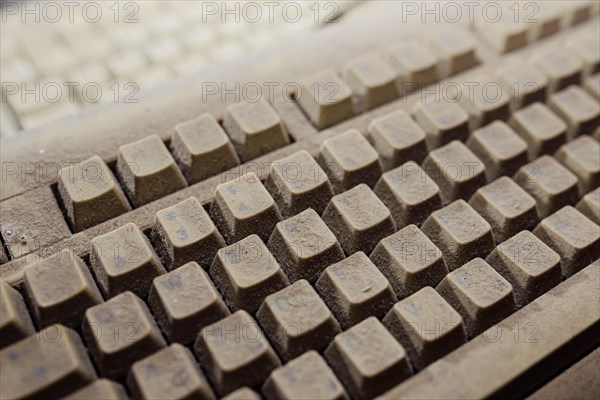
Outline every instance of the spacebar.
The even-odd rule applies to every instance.
[[[430,365],[416,375],[382,395],[381,399],[471,399],[517,397],[528,393],[557,372],[566,368],[582,354],[597,346],[600,340],[600,266],[597,262],[589,266],[488,330],[450,354]]]

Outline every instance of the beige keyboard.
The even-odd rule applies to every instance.
[[[519,2],[519,13],[534,5],[535,22],[468,17],[466,6],[460,21],[437,20],[407,3],[372,2],[349,13],[337,23],[234,63],[209,69],[151,92],[138,104],[114,104],[40,127],[25,135],[2,139],[3,182],[0,192],[0,231],[3,247],[0,269],[0,398],[59,398],[346,399],[567,398],[596,399],[600,393],[599,359],[600,301],[600,26],[597,4],[589,2]],[[218,84],[217,93],[198,91],[205,83]]]

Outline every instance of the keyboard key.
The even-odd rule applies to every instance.
[[[124,292],[102,304],[89,308],[86,312],[83,328],[84,336],[95,364],[102,376],[113,379],[121,378],[125,376],[131,364],[163,348],[166,344],[145,303],[131,292]]]
[[[243,388],[238,389],[226,396],[221,399],[223,400],[261,400],[261,397],[255,392],[253,390],[246,387],[241,387]]]
[[[0,355],[0,398],[7,399],[60,398],[88,384],[97,377],[79,336],[76,332],[61,325],[53,325],[40,332],[1,350]]]
[[[293,217],[278,223],[268,242],[269,249],[280,263],[283,269],[293,283],[302,278],[314,283],[326,267],[343,259],[344,253],[337,239],[327,226],[313,209],[309,209]]]
[[[218,292],[204,270],[196,262],[190,262],[166,274],[155,278],[148,299],[148,303],[153,312],[162,331],[170,342],[176,342],[188,344],[194,340],[201,329],[231,314],[230,313]]]
[[[567,133],[569,140],[581,135],[586,134],[591,135],[596,128],[600,125],[600,106],[597,100],[588,95],[584,90],[577,86],[571,86],[560,92],[552,94],[549,99],[549,107],[561,118],[566,122],[568,128]]]
[[[376,317],[369,317],[348,330],[338,335],[325,352],[325,357],[350,394],[353,399],[372,399],[391,388],[413,374],[404,349],[384,327]]]
[[[384,173],[374,188],[374,192],[390,211],[398,228],[412,224],[416,224],[420,225],[432,211],[441,208],[441,199],[438,185],[415,163],[411,161],[399,167]]]
[[[206,372],[219,395],[223,396],[243,386],[256,386],[265,380],[269,375],[271,371],[280,366],[280,361],[255,320],[246,311],[239,311],[215,323],[202,329],[194,346],[195,352],[201,364],[205,366]]]
[[[102,297],[87,267],[82,260],[69,250],[65,249],[47,258],[29,265],[24,270],[23,275],[25,291],[37,326],[41,328],[57,323],[76,328],[80,326],[83,315],[87,308],[103,301]]]
[[[429,148],[434,149],[455,140],[467,141],[469,133],[469,116],[462,108],[455,103],[444,100],[430,100],[418,104],[414,116],[415,120],[421,127],[426,134],[426,140]]]
[[[486,177],[490,182],[504,175],[509,176],[513,176],[518,169],[528,162],[527,143],[506,124],[502,121],[495,121],[495,122],[474,131],[467,142],[467,147],[482,161],[485,166]]]
[[[514,312],[516,307],[511,284],[481,258],[476,258],[461,267],[449,273],[436,288],[438,292],[463,318],[467,334],[471,338],[477,335]]]
[[[536,206],[539,218],[544,218],[566,205],[575,204],[578,198],[577,177],[553,158],[549,156],[543,156],[520,168],[513,180],[518,184],[536,200]]]
[[[314,286],[333,313],[343,329],[351,327],[369,316],[373,315],[379,318],[383,317],[396,300],[396,296],[387,280],[363,252],[358,252],[341,261],[326,268]]]
[[[427,154],[427,147],[423,130],[413,121],[409,114],[402,110],[399,110],[384,116],[374,119],[369,126],[369,137],[380,158],[383,170],[387,171],[400,166],[405,163],[412,160],[420,164]]]
[[[0,349],[20,340],[36,332],[24,301],[20,293],[5,282],[0,282]]]
[[[542,220],[538,226],[534,229],[533,233],[557,253],[561,256],[562,275],[566,277],[571,276],[596,260],[600,257],[600,228],[573,207],[567,206],[557,212]]]
[[[190,350],[178,344],[173,344],[166,348],[133,364],[127,380],[128,385],[135,399],[215,399],[212,391]]]
[[[223,238],[200,203],[194,196],[175,205],[159,211],[156,213],[152,235],[152,240],[163,262],[169,270],[174,269],[190,261],[196,261],[205,269],[209,267],[218,249],[225,246]]]
[[[560,256],[530,232],[524,230],[498,246],[486,259],[487,263],[503,276],[513,287],[515,301],[518,308],[522,307],[561,282],[562,276]]]
[[[544,73],[534,66],[523,63],[517,63],[501,67],[496,71],[495,76],[498,82],[502,87],[512,98],[510,105],[511,111],[524,107],[535,102],[543,102],[546,98],[546,92],[548,84],[548,79]]]
[[[307,281],[299,280],[290,286],[270,295],[266,298],[256,314],[257,319],[280,356],[284,360],[289,360],[311,349],[318,351],[323,350],[328,344],[340,331],[340,327],[330,311],[317,293]]]
[[[566,46],[581,59],[583,60],[585,66],[583,70],[584,76],[587,76],[596,73],[600,71],[600,41],[595,33],[588,32],[583,31],[576,34],[566,41]]]
[[[377,54],[370,54],[350,61],[346,64],[343,75],[345,81],[351,89],[356,99],[357,110],[361,112],[372,109],[393,100],[399,96],[396,84],[396,72]]]
[[[597,189],[589,193],[583,197],[577,205],[577,210],[579,211],[588,218],[600,226],[600,188]]]
[[[348,398],[344,388],[328,365],[316,351],[309,351],[274,371],[267,380],[263,386],[262,391],[267,400],[317,399],[328,400],[347,400]]]
[[[210,209],[210,215],[228,243],[234,243],[252,234],[256,234],[264,241],[268,240],[275,226],[281,219],[281,215],[276,204],[257,176],[251,172],[240,177],[217,186],[214,200]]]
[[[520,20],[515,18],[514,14],[509,7],[502,7],[502,3],[499,3],[498,14],[495,18],[488,18],[486,13],[481,13],[477,18],[474,25],[477,32],[496,52],[502,54],[510,52],[527,44],[530,25]]]
[[[517,3],[520,8],[521,16],[524,22],[532,24],[530,31],[530,40],[538,40],[553,34],[560,30],[561,22],[561,14],[559,6],[550,2],[540,1],[534,2],[525,2]]]
[[[598,73],[594,75],[589,77],[584,80],[584,87],[587,92],[597,100],[600,100],[600,73]]]
[[[3,246],[0,246],[0,265],[8,262],[8,258]]]
[[[202,181],[217,174],[238,166],[240,162],[231,142],[226,134],[213,116],[209,114],[205,114],[195,119],[175,125],[175,129],[171,143],[171,150],[178,165],[190,184]]]
[[[542,155],[554,153],[560,146],[566,142],[567,126],[564,122],[545,105],[541,103],[534,103],[523,109],[514,112],[509,122],[510,126],[527,142],[529,158],[534,159]]]
[[[266,296],[289,285],[288,279],[275,259],[261,240],[257,235],[252,235],[218,251],[210,270],[210,274],[222,293],[225,301],[231,310],[236,311],[242,309],[251,313],[255,313]]]
[[[421,370],[434,361],[442,357],[466,342],[466,334],[462,318],[459,313],[452,308],[441,295],[431,287],[425,287],[405,299],[395,304],[383,320],[383,324],[396,339],[404,346],[415,369]]]
[[[321,146],[318,161],[321,166],[330,178],[335,193],[339,193],[352,188],[360,183],[364,183],[373,188],[382,171],[377,152],[373,148],[362,134],[357,129],[353,129],[325,140]]]
[[[423,163],[423,169],[439,187],[442,203],[446,204],[459,199],[464,199],[468,200],[478,188],[486,183],[485,167],[482,161],[477,158],[462,142],[454,141],[446,145],[435,150],[431,151]]]
[[[438,64],[439,60],[435,54],[427,47],[419,41],[413,40],[407,40],[391,49],[386,57],[391,66],[395,69],[398,76],[398,80],[401,86],[401,94],[411,93],[439,80]]]
[[[123,193],[117,184],[111,172],[100,157],[95,156],[78,164],[62,168],[59,172],[58,189],[63,205],[66,210],[68,219],[74,231],[78,232],[125,213],[131,209]]]
[[[448,272],[442,253],[415,225],[409,225],[392,235],[382,239],[372,253],[370,259],[388,280],[399,298],[411,295],[426,286],[436,286]]]
[[[329,227],[339,241],[346,254],[352,254],[358,251],[362,251],[369,254],[381,239],[394,233],[396,229],[390,212],[368,186],[361,184],[341,194],[334,196],[325,210],[322,219]]]
[[[488,77],[482,75],[470,79],[460,86],[451,86],[448,91],[450,96],[469,114],[469,128],[475,129],[491,123],[497,120],[507,120],[509,115],[509,110],[510,98],[506,90],[502,89],[498,83],[490,80]]]
[[[105,379],[97,379],[92,383],[64,398],[66,400],[79,400],[83,399],[96,400],[127,400],[128,397],[123,387],[118,383]]]
[[[440,68],[444,77],[456,74],[472,67],[479,63],[476,53],[474,42],[468,33],[457,29],[450,30],[441,30],[433,33],[429,39],[429,44],[433,51],[441,60]]]
[[[457,200],[449,205],[432,213],[422,226],[422,230],[437,247],[442,251],[446,264],[451,271],[458,268],[467,262],[477,257],[485,257],[493,250],[495,243],[490,225],[463,200]]]
[[[582,196],[589,192],[600,185],[600,144],[595,140],[588,136],[582,136],[562,146],[556,154],[556,159],[569,169],[578,179],[579,183],[579,195]]]
[[[327,175],[310,154],[305,150],[301,150],[289,156],[271,164],[270,173],[265,185],[277,204],[280,211],[284,217],[289,217],[299,213],[309,208],[313,208],[318,214],[322,213],[333,194],[332,186]]]
[[[146,237],[134,223],[130,223],[122,227],[110,232],[92,239],[90,262],[100,289],[107,298],[128,290],[143,298],[147,297],[153,278],[164,273],[164,269]]]
[[[262,99],[256,102],[242,102],[229,106],[223,122],[223,126],[228,133],[234,146],[242,161],[246,161],[250,160],[284,146],[289,142],[289,137],[278,114],[277,114],[266,100]]]
[[[345,82],[341,80],[333,70],[328,70],[316,74],[306,78],[300,83],[300,91],[296,94],[298,103],[303,110],[318,129],[323,129],[348,119],[352,117],[355,113],[352,98],[352,91]]]
[[[504,176],[495,181],[478,189],[469,202],[472,208],[480,214],[491,226],[496,243],[501,243],[523,230],[531,230],[536,226],[538,219],[535,199],[531,196],[511,179]]]
[[[533,56],[532,63],[544,73],[545,73],[549,80],[548,85],[548,91],[554,92],[579,83],[581,78],[581,73],[584,67],[583,63],[579,57],[567,48],[566,50],[563,46],[552,46],[539,51]]]

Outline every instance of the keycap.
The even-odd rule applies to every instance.
[[[436,246],[442,251],[446,264],[450,271],[454,270],[471,260],[478,257],[485,257],[493,250],[495,243],[490,225],[463,200],[457,200],[449,205],[432,213],[426,220],[421,229]]]
[[[579,202],[576,207],[578,211],[579,211],[588,218],[600,226],[600,187],[584,196]]]
[[[324,212],[322,218],[337,238],[344,251],[348,254],[352,254],[358,251],[362,251],[369,254],[381,239],[392,234],[396,231],[395,225],[390,212],[366,184],[361,184],[351,189],[333,197]]]
[[[383,170],[387,171],[400,166],[409,161],[414,161],[421,164],[427,153],[427,147],[423,130],[413,121],[409,114],[402,110],[397,111],[375,119],[370,124],[368,129],[369,133],[369,138],[372,143],[374,148],[379,155]]]
[[[582,196],[591,191],[600,185],[600,143],[589,136],[582,136],[562,146],[555,155],[556,159],[570,170],[578,179],[579,195]]]
[[[235,179],[217,186],[213,203],[210,208],[210,215],[228,243],[234,243],[252,234],[257,234],[263,241],[267,240],[276,224],[281,220],[281,215],[273,199],[258,178],[254,173],[248,173]]]
[[[501,243],[523,230],[531,230],[536,226],[538,219],[535,199],[531,196],[511,179],[504,176],[491,183],[480,188],[471,198],[469,202],[470,206],[488,222],[491,226],[496,243]]]
[[[567,14],[563,16],[563,22],[566,26],[570,26],[575,25],[584,21],[589,18],[592,14],[593,10],[592,9],[593,5],[591,1],[584,0],[582,1],[561,1],[560,4],[562,12]]]
[[[127,380],[127,384],[131,391],[134,399],[211,399],[215,398],[210,387],[192,354],[188,348],[176,343],[133,364]]]
[[[428,43],[430,47],[441,60],[440,68],[444,77],[456,74],[472,67],[479,63],[476,53],[474,42],[467,32],[462,31],[458,29],[444,29],[432,33],[428,39]]]
[[[205,366],[205,370],[215,390],[222,396],[226,395],[241,387],[258,385],[268,377],[271,371],[280,366],[280,361],[255,320],[246,312],[241,310],[217,322],[202,329],[194,346],[194,350],[199,360],[201,365]]]
[[[240,162],[231,142],[226,134],[213,116],[209,114],[203,114],[198,118],[176,125],[170,145],[173,156],[181,170],[190,184],[196,183],[237,166]]]
[[[102,376],[112,379],[118,379],[125,376],[131,364],[163,348],[166,344],[153,318],[144,302],[131,292],[124,292],[103,303],[87,309],[83,325],[83,334],[95,364]]]
[[[531,3],[516,3],[517,7],[519,7],[520,17],[524,22],[532,25],[530,31],[530,40],[538,40],[553,34],[559,31],[561,20],[560,7],[556,4],[543,1],[538,1]]]
[[[581,78],[581,73],[584,66],[581,59],[569,49],[562,46],[555,45],[538,51],[532,58],[533,64],[548,76],[548,91],[554,92],[579,83]]]
[[[316,289],[333,313],[344,330],[372,315],[379,318],[383,317],[396,300],[396,296],[390,284],[386,278],[363,252],[357,252],[345,259],[326,268],[315,284]]]
[[[238,389],[226,396],[221,398],[223,400],[261,400],[261,398],[256,392],[251,389],[247,387],[243,387]]]
[[[412,374],[412,369],[409,363],[405,350],[384,327],[376,317],[370,317],[337,336],[333,342],[329,345],[325,352],[326,359],[349,392],[350,396],[355,399],[372,399],[384,392],[408,377]]]
[[[397,229],[412,224],[420,225],[432,211],[442,207],[439,186],[414,162],[410,161],[403,165],[390,171],[384,173],[377,183],[373,191],[390,211],[394,219]]]
[[[570,277],[600,257],[600,228],[577,210],[570,206],[566,206],[548,217],[542,220],[534,230],[533,233],[557,253],[560,255],[562,272],[563,276]]]
[[[324,140],[321,146],[318,162],[329,177],[335,193],[339,193],[352,188],[360,183],[364,183],[373,188],[382,171],[377,152],[373,148],[362,134],[357,129],[353,129]]]
[[[356,109],[360,112],[366,111],[393,100],[399,96],[398,90],[396,84],[396,74],[393,68],[383,60],[379,54],[368,54],[350,61],[346,63],[343,73],[343,78],[354,94],[356,98]]]
[[[155,278],[148,299],[148,304],[153,312],[162,331],[170,342],[177,342],[185,344],[191,343],[196,337],[198,332],[203,328],[229,315],[229,311],[207,274],[196,262],[190,262],[168,273]]]
[[[481,258],[475,258],[457,269],[449,273],[436,288],[437,292],[462,316],[468,337],[474,337],[485,330],[514,312],[515,304],[512,285]]]
[[[504,54],[526,45],[528,41],[528,36],[530,25],[518,18],[515,18],[514,14],[509,7],[502,7],[502,2],[496,7],[497,13],[493,18],[488,17],[485,12],[477,15],[475,21],[474,25],[477,32],[497,53]]]
[[[497,246],[486,259],[486,262],[505,278],[512,286],[517,307],[522,307],[561,282],[562,276],[560,256],[529,231],[524,230]]]
[[[326,400],[347,400],[348,396],[344,388],[336,376],[331,369],[318,353],[314,351],[309,351],[272,372],[263,386],[262,391],[267,400],[281,400],[304,399],[312,398]]]
[[[429,148],[434,149],[455,140],[466,141],[470,132],[468,127],[469,117],[467,113],[459,106],[455,103],[445,100],[436,99],[422,102],[417,105],[414,114],[414,118],[426,134],[426,140]]]
[[[596,73],[595,75],[588,77],[584,80],[584,87],[587,92],[597,100],[600,100],[600,73]]]
[[[115,230],[94,238],[91,245],[90,262],[100,289],[105,297],[111,297],[124,291],[129,290],[143,298],[147,297],[153,278],[165,272],[164,268],[149,243],[148,239],[134,223],[129,223]]]
[[[383,320],[383,324],[405,349],[414,368],[420,370],[465,343],[467,338],[463,320],[460,314],[451,307],[442,296],[431,287],[424,287],[403,300],[395,304]]]
[[[49,398],[60,398],[88,384],[96,378],[96,374],[79,336],[76,332],[58,324],[47,327],[36,335],[32,335],[0,351],[0,395],[2,399]]]
[[[5,263],[8,262],[8,258],[3,246],[0,246],[0,265]]]
[[[466,145],[458,141],[454,141],[450,143],[430,152],[423,163],[423,169],[439,187],[443,205],[459,199],[469,199],[478,188],[486,183],[485,166],[482,161],[477,158]]]
[[[65,400],[79,400],[83,399],[98,400],[127,400],[128,397],[124,389],[120,384],[106,379],[97,379],[92,383],[73,393],[69,396],[65,397]]]
[[[536,200],[536,206],[539,218],[544,218],[566,205],[575,204],[578,198],[577,177],[553,158],[549,156],[543,156],[524,166],[515,174],[514,181],[518,184]]]
[[[117,184],[111,172],[99,156],[95,156],[80,163],[63,168],[59,171],[58,190],[70,224],[75,232],[81,231],[129,211],[130,207],[123,193]]]
[[[581,59],[583,60],[584,64],[583,74],[586,76],[596,73],[600,71],[600,49],[599,51],[600,41],[594,33],[582,31],[573,35],[566,41],[566,46]]]
[[[333,70],[327,70],[308,77],[300,81],[299,92],[295,94],[299,105],[318,129],[323,129],[336,124],[353,116],[355,112],[352,100],[352,91],[345,82],[341,80]]]
[[[571,86],[559,92],[551,95],[548,103],[551,110],[567,123],[567,135],[569,140],[581,135],[586,134],[591,135],[596,128],[600,125],[600,106],[597,100],[588,95],[580,86]]]
[[[269,176],[266,181],[265,186],[277,204],[281,214],[285,217],[292,216],[312,207],[318,214],[322,213],[333,194],[332,186],[327,175],[310,154],[305,150],[301,150],[271,164]]]
[[[37,326],[42,328],[57,323],[76,328],[80,326],[83,315],[86,309],[103,301],[102,297],[94,281],[88,268],[83,261],[67,248],[49,257],[29,265],[24,269],[23,274],[25,292],[31,308],[33,317]]]
[[[427,285],[435,287],[448,272],[448,268],[441,252],[429,238],[414,225],[409,225],[392,235],[381,240],[370,256],[371,260],[388,280],[399,298],[409,296]]]
[[[197,261],[204,269],[209,267],[218,249],[225,246],[223,238],[200,203],[196,198],[192,197],[173,206],[164,209],[157,212],[155,218],[151,236],[157,251],[166,267],[171,270],[191,261]]]
[[[0,349],[5,347],[26,337],[31,334],[35,333],[35,329],[28,311],[22,296],[18,291],[5,282],[0,282]]]
[[[546,92],[548,84],[548,79],[544,73],[534,66],[524,63],[515,63],[500,67],[495,73],[495,77],[497,81],[507,93],[511,96],[512,100],[510,104],[511,112],[538,101],[543,102],[546,98]]]
[[[439,80],[438,64],[440,59],[426,46],[421,41],[415,40],[406,40],[395,46],[388,51],[385,58],[396,71],[400,85],[400,90],[401,94],[405,94],[413,92]]]
[[[288,286],[289,282],[281,267],[265,245],[257,235],[252,235],[218,251],[210,270],[210,274],[222,294],[227,305],[232,311],[245,310],[251,313],[255,313],[266,296]]]
[[[309,350],[322,351],[328,344],[340,331],[339,325],[326,305],[309,283],[304,280],[299,280],[288,287],[266,297],[258,311],[256,317],[277,352],[283,360],[289,360]]]
[[[279,116],[265,99],[254,102],[250,102],[246,101],[229,106],[223,122],[223,126],[228,133],[234,146],[242,161],[247,161],[286,145],[289,141],[288,135]]]
[[[566,142],[567,126],[562,120],[545,105],[541,103],[534,103],[525,108],[514,112],[509,122],[510,127],[516,132],[527,142],[529,158],[534,159],[542,155],[554,153],[560,146]]]

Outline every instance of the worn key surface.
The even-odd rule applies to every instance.
[[[148,303],[165,335],[171,342],[177,342],[187,344],[193,341],[201,329],[231,314],[205,271],[196,262],[190,262],[168,273],[155,278],[149,296]]]
[[[299,280],[290,286],[268,296],[259,309],[256,316],[264,331],[283,360],[289,360],[311,349],[322,351],[328,344],[340,331],[339,325],[324,302],[310,284],[304,280]]]
[[[470,34],[459,29],[445,29],[436,31],[428,37],[428,43],[430,47],[441,60],[440,68],[443,76],[447,77],[470,68],[480,63],[476,53],[475,44]]]
[[[391,388],[412,374],[412,370],[404,349],[384,327],[376,317],[370,317],[337,336],[325,351],[325,357],[350,394],[355,399],[371,399]]]
[[[469,79],[470,80],[457,87],[452,86],[448,91],[452,97],[469,115],[469,125],[471,129],[475,129],[491,123],[497,120],[507,120],[509,115],[510,96],[499,84],[483,74]]]
[[[545,105],[541,103],[535,103],[513,113],[509,123],[512,128],[527,142],[529,158],[534,159],[542,155],[554,153],[560,146],[566,142],[567,124],[561,119]]]
[[[118,383],[105,379],[97,379],[92,383],[64,398],[66,400],[79,400],[83,399],[96,400],[126,400],[129,398],[126,393],[125,389]]]
[[[375,53],[362,56],[346,63],[343,74],[343,78],[351,89],[355,96],[356,102],[356,109],[360,112],[366,111],[393,100],[399,96],[396,80],[397,76],[393,68],[382,59],[381,55]]]
[[[466,141],[469,134],[469,115],[460,106],[453,102],[443,99],[432,99],[421,102],[417,105],[414,112],[414,118],[426,134],[426,140],[429,148],[433,149],[449,143],[454,140]]]
[[[445,355],[466,342],[466,334],[462,317],[432,287],[425,287],[406,298],[395,304],[383,320],[385,326],[407,351],[411,364],[418,370],[422,369],[432,362]]]
[[[533,57],[532,61],[534,65],[546,74],[549,79],[548,88],[549,92],[554,92],[563,89],[572,84],[579,84],[584,65],[582,60],[573,52],[569,49],[564,47],[555,45],[538,51]]]
[[[31,334],[35,333],[35,329],[32,321],[24,301],[20,293],[5,282],[0,282],[0,349],[22,339]]]
[[[548,104],[551,109],[561,118],[566,122],[568,128],[567,133],[568,138],[572,139],[580,135],[591,135],[596,128],[600,125],[600,103],[578,86],[571,86],[563,90],[550,96]]]
[[[424,42],[416,40],[407,40],[389,49],[385,56],[390,65],[397,71],[401,94],[407,94],[426,86],[439,80],[439,75],[438,66],[440,61],[433,51],[426,46]]]
[[[600,186],[600,143],[589,136],[582,136],[562,146],[555,155],[555,158],[570,170],[578,179],[579,196],[583,196],[594,189]]]
[[[257,235],[251,235],[229,246],[219,250],[210,269],[210,274],[223,295],[225,302],[233,312],[242,309],[250,313],[255,313],[266,296],[289,285],[288,279],[277,261],[267,247]]]
[[[588,218],[595,223],[600,226],[600,188],[597,188],[586,195],[581,199],[576,208],[584,215]]]
[[[530,64],[520,63],[514,63],[499,67],[495,73],[495,78],[505,91],[511,95],[512,99],[510,104],[511,112],[531,104],[539,101],[543,102],[546,98],[546,92],[548,84],[548,79],[544,73],[534,66]]]
[[[76,332],[61,325],[52,325],[40,332],[1,350],[0,355],[0,397],[4,399],[37,399],[60,398],[86,385],[96,378],[96,374],[79,336]]]

